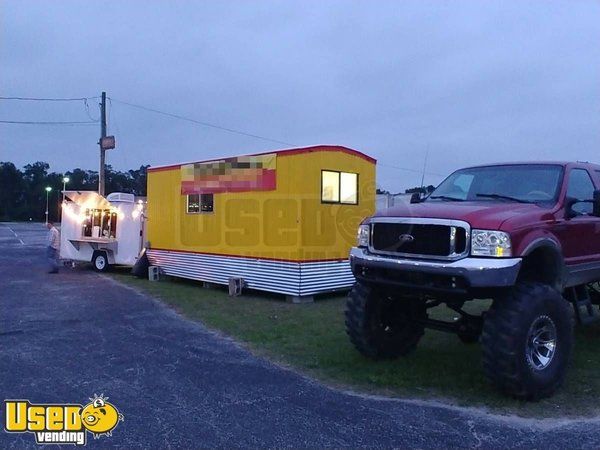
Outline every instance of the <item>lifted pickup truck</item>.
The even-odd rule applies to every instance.
[[[358,244],[351,251],[350,260],[356,283],[348,297],[346,312],[346,330],[353,344],[363,354],[372,358],[396,358],[413,350],[427,328],[456,333],[463,342],[481,342],[484,373],[500,390],[515,397],[534,400],[552,395],[564,380],[574,344],[573,323],[587,324],[600,318],[597,306],[600,302],[600,166],[587,163],[539,163],[501,164],[467,168],[454,172],[423,200],[413,199],[410,205],[388,209],[364,220],[358,229]],[[443,303],[458,313],[460,318],[453,322],[430,319],[427,310]],[[492,299],[491,307],[479,317],[462,310],[466,301]]]

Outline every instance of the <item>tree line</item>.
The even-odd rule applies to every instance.
[[[435,186],[433,185],[430,185],[426,186],[421,186],[405,189],[404,193],[407,194],[418,193],[423,195],[427,195],[431,193],[435,190]],[[383,189],[377,188],[376,190],[376,194],[382,194],[387,195],[391,194],[391,192]]]
[[[49,219],[53,221],[59,220],[60,210],[61,192],[63,188],[63,177],[69,177],[66,190],[85,190],[98,191],[98,172],[79,168],[64,172],[49,172],[49,163],[39,161],[25,165],[21,170],[10,162],[0,162],[0,221],[45,221],[46,201],[46,187],[52,188],[48,195],[48,203]],[[106,165],[105,193],[118,192],[132,193],[137,196],[146,196],[146,172],[149,165],[142,165],[139,169],[122,172],[114,169],[109,165]]]

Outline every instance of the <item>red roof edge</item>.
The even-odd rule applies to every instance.
[[[239,156],[257,156],[275,153],[279,156],[287,156],[304,153],[310,153],[327,151],[332,152],[340,152],[352,155],[363,159],[371,163],[376,164],[377,160],[374,158],[359,151],[344,146],[332,145],[316,145],[312,146],[275,150],[257,153],[241,155],[236,155]],[[207,160],[189,162],[170,165],[150,167],[148,168],[148,172],[155,172],[180,168],[182,165],[215,161],[236,156],[227,156],[229,157],[207,159]]]

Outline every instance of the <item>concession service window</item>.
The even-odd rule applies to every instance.
[[[112,239],[116,238],[117,222],[117,213],[112,211],[109,209],[95,209],[89,208],[85,210],[85,217],[82,224],[82,236],[90,238],[99,238]]]

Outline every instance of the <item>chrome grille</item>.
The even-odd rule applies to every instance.
[[[374,253],[429,259],[442,259],[447,260],[458,259],[468,254],[470,228],[467,222],[439,219],[387,218],[376,218],[371,223],[370,251]]]

